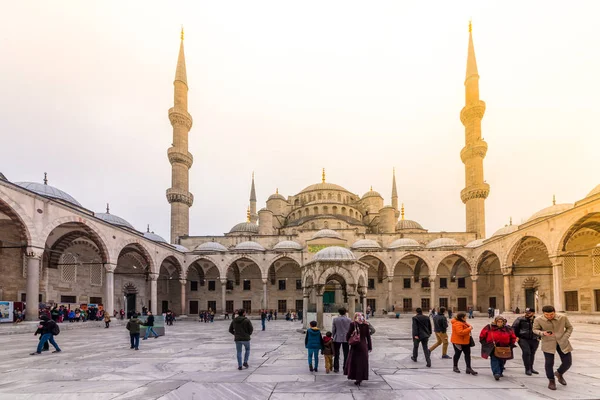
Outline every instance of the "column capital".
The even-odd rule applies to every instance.
[[[33,247],[27,247],[26,252],[26,256],[27,258],[40,259],[43,257],[44,249]]]
[[[321,284],[317,284],[313,285],[313,286],[317,296],[323,296],[324,291],[325,287],[325,285]]]
[[[471,278],[473,282],[476,282],[478,280],[479,276],[480,275],[471,275]]]
[[[116,264],[104,263],[103,266],[105,270],[106,273],[114,273],[115,269],[116,271],[117,266]]]
[[[431,283],[435,283],[435,282],[437,278],[437,274],[433,274],[429,276],[430,282]]]
[[[265,285],[267,284],[269,279],[267,278],[262,278],[262,282],[264,286]]]
[[[225,278],[221,278],[219,279],[221,284],[224,285],[226,285],[227,281],[227,279]]]
[[[505,266],[501,268],[501,271],[504,276],[508,276],[512,274],[513,270],[512,266]]]
[[[158,279],[159,274],[155,273],[148,273],[148,278],[152,281],[157,281]]]
[[[179,279],[179,283],[180,281],[181,285],[185,285],[187,284],[187,280],[185,279]]]
[[[388,282],[393,282],[394,278],[393,276],[388,276],[387,279]]]

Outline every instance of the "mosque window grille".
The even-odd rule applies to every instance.
[[[593,276],[599,276],[600,274],[600,248],[594,248],[591,255],[592,261]]]
[[[568,257],[564,257],[563,268],[563,277],[566,278],[573,278],[577,277],[577,257],[571,256],[566,256]]]
[[[103,269],[102,264],[91,264],[90,267],[90,284],[93,286],[102,286],[103,280]]]
[[[78,262],[76,258],[73,254],[69,253],[64,253],[66,254],[61,255],[59,263],[61,268],[60,267],[61,273],[61,281],[64,282],[72,282],[72,283],[76,282],[76,279]]]

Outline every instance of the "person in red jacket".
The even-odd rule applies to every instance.
[[[497,358],[494,352],[494,347],[511,347],[511,359],[513,358],[512,353],[512,349],[518,340],[512,328],[506,324],[506,320],[502,315],[497,315],[492,323],[485,326],[480,333],[479,338],[482,345],[482,358],[490,358],[491,367],[494,377],[497,381],[503,376],[503,372],[505,368],[506,359]]]

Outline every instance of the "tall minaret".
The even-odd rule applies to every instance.
[[[466,231],[476,233],[478,238],[485,238],[485,201],[489,193],[489,185],[484,181],[483,168],[483,160],[487,151],[487,143],[481,139],[481,121],[484,115],[486,106],[484,102],[479,99],[479,78],[472,36],[472,26],[470,21],[469,26],[469,35],[468,54],[465,84],[465,105],[460,114],[460,119],[465,128],[465,146],[460,153],[462,161],[465,165],[465,187],[461,192],[461,199],[466,206]]]
[[[398,198],[395,173],[395,167],[393,170],[392,195],[391,196],[392,203],[392,207],[396,210],[398,210]]]
[[[256,208],[257,208],[257,203],[255,187],[254,176],[254,171],[252,174],[252,180],[250,196],[249,220],[248,222],[255,223],[258,221],[258,216]]]
[[[167,189],[166,196],[168,201],[171,205],[171,243],[177,243],[180,236],[185,236],[189,234],[189,209],[193,203],[193,196],[189,191],[189,171],[193,162],[192,154],[188,150],[188,134],[192,124],[192,118],[188,111],[188,89],[183,41],[184,41],[184,32],[182,27],[180,47],[174,83],[174,107],[168,110],[168,114],[173,130],[173,144],[168,150],[168,158],[172,166],[172,183],[171,188]]]

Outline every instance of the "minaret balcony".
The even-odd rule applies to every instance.
[[[475,199],[485,199],[488,197],[490,188],[488,183],[481,183],[464,188],[461,192],[461,198],[462,202],[466,204],[467,201]]]
[[[182,125],[186,127],[188,131],[191,129],[193,121],[191,115],[186,111],[182,109],[173,107],[174,108],[170,108],[168,112],[170,121],[172,126],[178,125]]]
[[[476,104],[468,104],[461,110],[460,117],[462,124],[465,125],[472,119],[477,119],[481,120],[483,117],[486,109],[486,105],[484,101],[479,100]]]
[[[170,147],[167,152],[168,157],[169,161],[172,165],[176,163],[181,163],[185,165],[189,170],[193,163],[193,157],[191,153],[187,151],[183,151],[175,147]]]
[[[166,196],[169,203],[179,202],[185,204],[189,207],[191,207],[193,203],[194,197],[192,193],[179,189],[174,188],[170,188],[166,190]]]
[[[486,142],[482,140],[478,140],[478,141],[472,144],[466,145],[461,151],[460,156],[463,163],[466,163],[466,161],[476,157],[481,158],[485,158],[488,148],[488,146]]]

